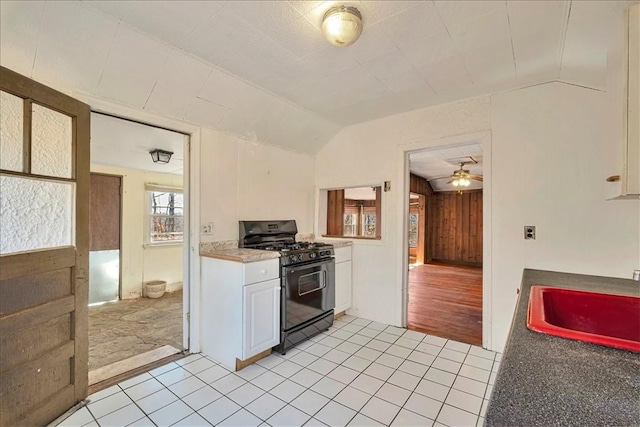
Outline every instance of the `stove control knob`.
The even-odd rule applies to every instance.
[[[290,258],[292,262],[296,262],[297,260],[297,259],[296,255],[291,255]]]
[[[313,252],[309,254],[310,258],[316,258],[317,254],[314,252]]]

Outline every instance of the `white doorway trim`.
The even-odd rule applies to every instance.
[[[133,107],[126,106],[87,94],[79,92],[71,92],[72,96],[90,105],[92,111],[99,112],[156,126],[183,133],[188,141],[184,147],[184,170],[183,191],[188,202],[185,208],[185,229],[190,231],[184,235],[183,252],[183,346],[193,353],[200,353],[200,259],[199,255],[200,235],[199,231],[200,209],[200,165],[199,158],[201,139],[201,128],[197,125],[169,118]]]
[[[468,144],[473,141],[481,143],[483,148],[483,288],[482,293],[483,301],[482,320],[483,348],[492,349],[492,275],[491,204],[492,200],[491,149],[491,131],[483,131],[402,145],[398,147],[397,156],[397,165],[399,189],[397,196],[397,214],[400,219],[397,224],[399,237],[398,250],[401,254],[400,263],[398,270],[398,283],[402,283],[400,299],[401,308],[398,321],[405,328],[407,324],[408,306],[408,250],[408,219],[409,193],[409,157],[411,153],[427,150],[434,150],[459,146]]]

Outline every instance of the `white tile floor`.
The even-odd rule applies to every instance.
[[[236,373],[232,373],[209,358],[196,354],[153,370],[89,396],[90,403],[62,422],[59,426],[207,426],[211,425],[232,426],[376,426],[381,425],[404,426],[472,426],[481,425],[502,355],[481,348],[345,315],[335,322],[330,330],[292,349],[284,356],[274,354]]]

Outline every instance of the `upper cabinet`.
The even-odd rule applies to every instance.
[[[606,180],[606,199],[623,198],[640,199],[640,5],[636,4],[628,9],[625,15],[624,23],[616,34],[607,59],[607,93],[609,102],[608,111],[609,116],[607,121],[610,125],[608,136],[613,138],[612,149],[609,153]]]

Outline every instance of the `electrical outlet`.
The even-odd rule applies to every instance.
[[[202,227],[202,235],[212,235],[213,233],[213,222],[208,222],[210,223],[203,224]]]
[[[527,240],[535,240],[536,238],[536,227],[534,226],[524,226],[524,239]]]

